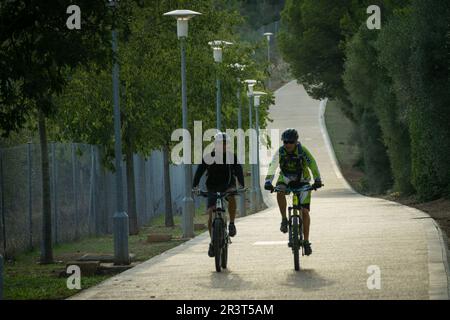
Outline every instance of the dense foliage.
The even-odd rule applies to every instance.
[[[359,126],[359,141],[362,151],[367,192],[382,193],[392,188],[404,194],[416,192],[423,201],[450,195],[450,79],[449,75],[450,61],[449,33],[450,7],[447,1],[439,0],[428,2],[418,0],[406,1],[334,1],[288,0],[282,15],[284,29],[280,38],[283,55],[292,66],[294,74],[313,97],[338,99],[346,114]],[[369,30],[366,25],[368,6],[375,4],[381,8],[382,30]]]
[[[237,87],[241,86],[243,106],[247,106],[244,85],[237,82],[238,76],[242,80],[250,78],[259,80],[258,90],[264,90],[266,64],[257,63],[254,56],[255,49],[264,44],[264,37],[257,43],[242,42],[237,31],[245,23],[239,13],[241,3],[237,1],[183,0],[122,0],[113,8],[107,6],[107,1],[76,1],[81,10],[81,30],[71,30],[66,27],[67,9],[72,1],[59,0],[51,2],[13,0],[0,3],[0,134],[5,138],[13,133],[15,142],[27,141],[38,132],[42,155],[44,228],[43,233],[47,256],[41,258],[42,262],[51,262],[51,208],[47,136],[54,141],[69,141],[96,144],[103,148],[105,157],[103,162],[111,168],[114,151],[111,62],[116,58],[120,68],[120,93],[123,151],[127,166],[127,185],[134,186],[133,153],[149,156],[152,150],[163,149],[167,154],[173,146],[171,135],[174,130],[181,127],[180,43],[177,38],[175,18],[162,16],[166,12],[182,8],[198,11],[203,14],[189,22],[189,38],[186,42],[189,124],[192,133],[193,121],[203,121],[203,130],[215,127],[216,76],[222,80],[222,122],[225,128],[235,128],[237,124]],[[220,65],[214,63],[212,50],[208,43],[213,40],[226,40],[235,43],[224,51],[224,62]],[[137,233],[133,191],[131,186],[128,190],[130,225],[131,233]],[[270,93],[261,103],[260,124],[264,128],[267,120],[267,109],[273,98]],[[119,36],[118,55],[113,57],[111,47],[111,29],[117,30]],[[229,66],[237,63],[247,66],[243,72]],[[243,123],[248,124],[244,107]]]

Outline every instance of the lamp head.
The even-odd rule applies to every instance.
[[[201,15],[201,13],[189,10],[175,10],[162,14],[165,16],[171,16],[177,19],[178,20],[189,20],[194,17],[198,15]]]
[[[221,40],[214,40],[207,43],[213,48],[223,48],[228,45],[232,45],[234,43],[230,42]]]
[[[247,84],[248,88],[248,93],[251,95],[253,95],[253,89],[257,82],[256,80],[249,79],[244,81]]]
[[[267,93],[260,91],[254,91],[253,94],[255,101],[254,99],[254,103],[255,107],[259,107],[260,105],[260,100],[261,96],[267,95]]]
[[[244,70],[246,67],[246,65],[242,65],[238,63],[233,64],[229,65],[230,67],[235,69],[239,71],[244,71]]]
[[[266,36],[268,41],[270,41],[270,37],[274,34],[270,32],[266,32],[265,34],[264,32],[264,36]]]
[[[188,21],[192,18],[198,15],[201,15],[201,13],[189,10],[175,10],[162,14],[165,16],[171,16],[177,19],[177,30],[178,38],[186,38],[188,35]]]
[[[207,43],[212,47],[213,51],[214,57],[215,62],[220,63],[223,61],[223,48],[227,45],[232,45],[232,43],[230,42],[219,40],[214,40],[216,41],[211,41]]]

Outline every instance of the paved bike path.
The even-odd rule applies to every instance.
[[[301,86],[291,82],[276,92],[276,105],[271,108],[270,117],[274,120],[269,127],[282,130],[287,127],[294,127],[300,130],[301,139],[317,160],[325,185],[323,189],[313,194],[311,237],[314,252],[312,256],[301,258],[301,272],[294,272],[292,254],[286,243],[286,235],[279,233],[280,218],[274,195],[263,193],[269,208],[257,214],[238,219],[236,224],[238,233],[229,249],[229,269],[221,273],[215,273],[213,260],[206,255],[209,236],[206,232],[180,246],[170,250],[73,297],[75,299],[431,299],[448,299],[448,292],[445,251],[437,227],[426,213],[391,202],[362,196],[352,191],[340,174],[329,148],[321,123],[321,113],[325,104],[309,98]],[[380,271],[380,289],[368,290],[367,281],[370,275],[366,272],[371,265]],[[265,172],[267,166],[261,165],[261,173]]]

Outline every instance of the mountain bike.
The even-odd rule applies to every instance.
[[[232,196],[238,195],[240,193],[245,191],[245,189],[239,189],[241,190],[236,190],[224,192],[213,192],[217,197],[215,209],[213,210],[212,221],[212,227],[211,231],[212,245],[214,250],[215,266],[217,272],[221,272],[221,270],[227,268],[228,256],[228,247],[231,242],[228,232],[226,214],[226,209],[225,202],[227,197]],[[212,192],[204,191],[199,191],[199,195],[207,198]]]
[[[302,252],[302,256],[304,256],[304,246],[303,223],[302,217],[301,213],[303,208],[300,200],[303,194],[312,190],[317,190],[309,184],[296,188],[287,186],[286,189],[284,189],[277,186],[271,192],[281,192],[287,195],[291,193],[293,194],[292,201],[292,206],[288,207],[288,230],[289,240],[288,245],[292,250],[294,258],[294,267],[296,271],[300,271],[300,248]]]

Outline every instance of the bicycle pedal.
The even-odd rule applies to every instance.
[[[292,243],[289,242],[288,245],[289,249],[290,248],[292,247]]]

